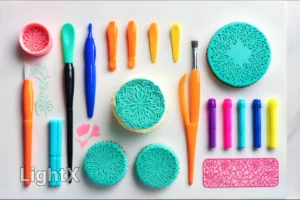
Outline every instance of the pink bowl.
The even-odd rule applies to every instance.
[[[23,28],[19,37],[19,42],[23,50],[29,54],[33,56],[42,56],[46,54],[51,50],[53,43],[52,38],[49,32],[43,25],[36,23],[30,23]]]

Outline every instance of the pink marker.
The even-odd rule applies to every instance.
[[[232,104],[231,99],[225,99],[223,102],[223,137],[223,144],[225,149],[231,148],[232,146],[232,110]]]

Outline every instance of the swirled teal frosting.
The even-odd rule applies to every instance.
[[[126,126],[135,129],[146,129],[150,128],[159,122],[163,116],[165,112],[166,106],[166,102],[163,94],[159,86],[158,86],[153,82],[146,79],[141,79],[139,78],[131,80],[123,85],[116,94],[115,99],[115,109],[116,113]]]

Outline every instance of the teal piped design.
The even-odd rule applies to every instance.
[[[125,153],[121,147],[117,143],[106,141],[108,142],[100,142],[92,146],[88,151],[85,156],[84,161],[84,169],[88,177],[95,183],[102,186],[110,186],[115,184],[121,180],[125,175],[127,171],[128,166],[128,162],[127,157]]]
[[[262,78],[266,72],[270,64],[271,58],[271,53],[270,46],[265,35],[258,29],[252,25],[242,22],[235,22],[226,25],[219,29],[214,35],[208,47],[207,54],[207,58],[211,69],[217,78],[219,78],[222,82],[234,87],[244,87],[253,84]]]
[[[124,124],[129,127],[135,129],[146,129],[150,128],[159,122],[163,116],[165,112],[166,108],[165,99],[160,87],[153,82],[149,80],[145,79],[133,79],[122,86],[116,94],[115,99],[115,110],[117,114]]]
[[[136,165],[136,172],[139,179],[147,186],[154,188],[163,188],[171,184],[176,179],[179,172],[179,161],[177,156],[171,149],[164,145],[160,144],[153,144],[145,147],[139,154],[136,160],[135,167]]]
[[[73,63],[74,52],[75,38],[75,30],[72,24],[68,23],[66,23],[62,28],[61,32],[61,36],[62,44],[63,49],[64,63]]]

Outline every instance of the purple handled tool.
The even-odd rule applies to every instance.
[[[208,100],[208,118],[209,122],[208,123],[209,128],[208,126],[209,135],[209,148],[215,148],[216,146],[216,100],[212,98]]]

